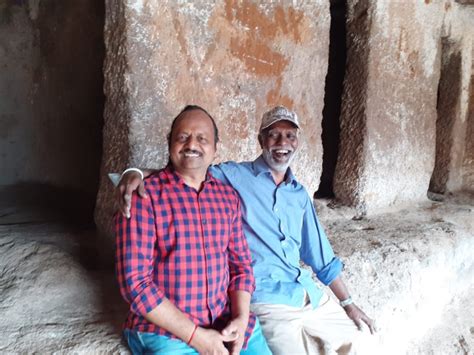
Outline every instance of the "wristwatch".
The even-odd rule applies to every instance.
[[[341,307],[345,307],[353,303],[353,301],[350,295],[348,298],[342,301],[340,301],[340,303]]]

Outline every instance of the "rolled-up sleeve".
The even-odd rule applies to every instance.
[[[339,276],[342,270],[342,262],[335,255],[327,237],[318,219],[312,202],[308,195],[305,205],[305,211],[302,232],[302,242],[300,252],[303,261],[312,268],[317,277],[323,284],[328,285]]]
[[[235,192],[235,212],[232,219],[231,234],[229,240],[228,253],[230,280],[228,291],[246,291],[252,294],[255,289],[255,281],[251,264],[251,256],[247,242],[247,241],[243,233],[241,212],[240,205],[240,200]]]
[[[165,296],[163,291],[159,289],[153,281],[153,276],[154,258],[156,253],[155,248],[156,237],[154,215],[150,198],[146,199],[138,198],[134,193],[132,197],[131,214],[131,219],[124,218],[121,213],[117,213],[115,217],[116,235],[116,272],[121,294],[130,305],[131,311],[142,316],[148,313],[158,306],[163,300]]]

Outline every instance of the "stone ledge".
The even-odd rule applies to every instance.
[[[380,344],[379,354],[468,354],[473,350],[473,304],[471,296],[474,290],[473,276],[474,224],[474,198],[464,195],[438,202],[428,202],[400,212],[352,220],[353,210],[341,208],[331,209],[317,201],[320,216],[336,252],[346,264],[344,277],[355,300],[368,315],[376,319],[379,331],[376,337]],[[22,214],[7,217],[19,223],[2,225],[0,216],[0,285],[2,297],[0,301],[3,316],[0,321],[0,352],[11,353],[53,352],[58,353],[129,353],[120,337],[120,327],[126,313],[126,307],[116,288],[113,271],[100,268],[94,261],[94,231],[76,229],[53,222],[38,222],[42,218],[34,218],[34,224],[23,223],[35,213],[23,210]]]
[[[322,220],[325,225],[335,251],[345,263],[344,278],[354,298],[366,313],[376,319],[379,330],[377,337],[382,354],[465,354],[474,349],[473,328],[474,304],[470,295],[474,286],[474,262],[473,258],[474,244],[474,203],[471,194],[448,197],[444,202],[426,202],[412,208],[395,213],[354,220],[350,219],[351,211],[347,209],[331,210],[317,202]]]
[[[454,1],[462,5],[474,5],[474,0],[456,0]]]

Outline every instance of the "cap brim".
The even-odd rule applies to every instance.
[[[278,118],[271,122],[265,125],[260,127],[260,132],[265,129],[269,127],[275,123],[282,121],[286,121],[292,123],[297,129],[301,129],[300,128],[299,124],[295,123],[295,122],[284,117],[280,117],[282,118]]]

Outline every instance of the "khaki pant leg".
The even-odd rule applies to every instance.
[[[263,304],[252,304],[251,309],[259,319],[264,335],[271,350],[274,355],[304,355],[308,353],[305,347],[306,340],[303,331],[302,325],[304,316],[301,308],[290,307],[285,305]]]
[[[341,306],[326,294],[324,294],[317,309],[313,309],[308,298],[305,307],[291,307],[283,305],[265,304],[252,304],[251,309],[259,318],[264,335],[273,354],[278,355],[331,355],[335,354],[344,355],[348,354],[355,355],[379,355],[380,351],[375,350],[374,338],[366,328],[362,333],[347,315]]]
[[[360,331],[355,324],[347,315],[343,308],[333,299],[326,294],[324,294],[317,309],[306,310],[303,325],[304,331],[314,338],[321,345],[324,350],[320,354],[337,354],[341,355],[352,354],[357,354],[368,355],[373,354],[372,349],[373,345],[370,333],[367,329]],[[304,309],[312,306],[308,305]]]

